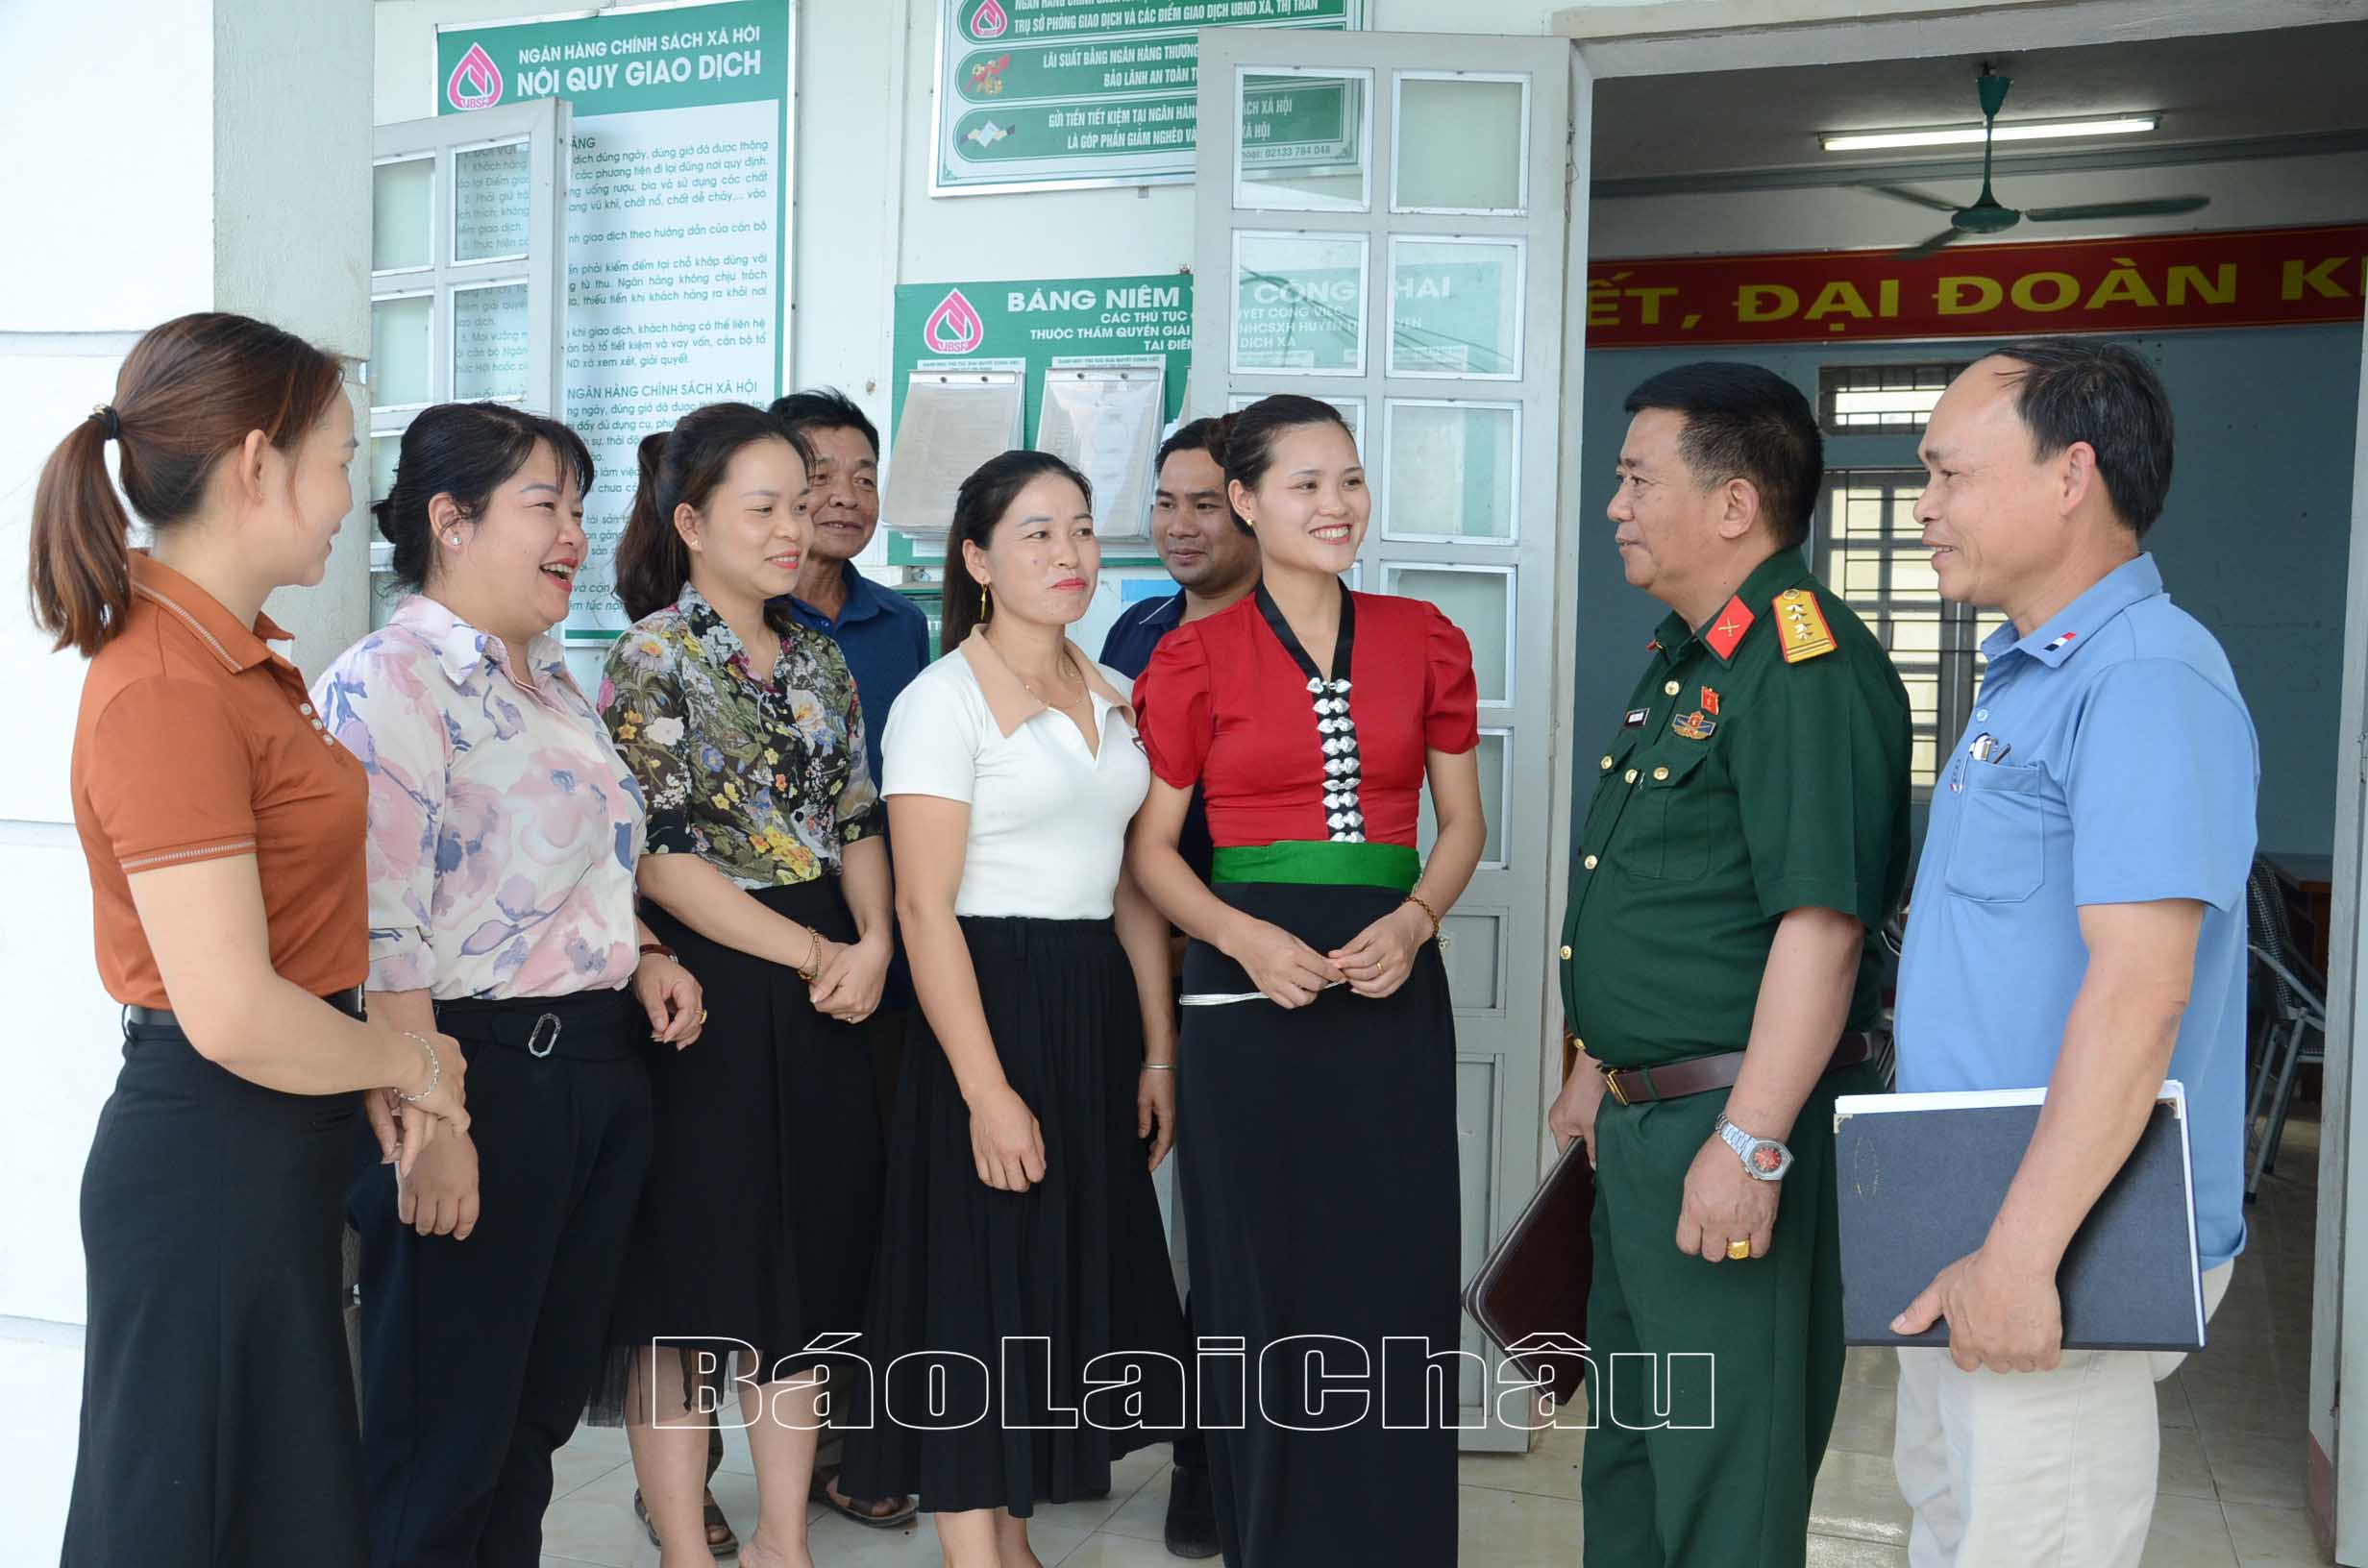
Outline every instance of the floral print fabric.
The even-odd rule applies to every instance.
[[[873,835],[877,805],[854,683],[840,650],[830,638],[773,610],[768,623],[781,638],[779,657],[766,678],[752,671],[747,647],[697,590],[686,585],[675,605],[648,616],[621,635],[609,654],[599,705],[611,735],[649,800],[649,851],[699,854],[744,889],[802,883],[840,871],[843,846]]]
[[[364,763],[368,777],[369,990],[430,991],[437,1000],[559,995],[626,985],[639,961],[633,875],[644,834],[643,796],[590,703],[570,676],[557,640],[539,636],[527,649],[528,677],[519,680],[503,641],[474,629],[437,600],[414,595],[398,605],[388,624],[338,657],[312,689],[313,703],[336,739]]]

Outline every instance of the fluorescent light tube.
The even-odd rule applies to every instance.
[[[1980,144],[1985,138],[1982,125],[1962,127],[1825,135],[1820,137],[1824,151],[1835,152],[1968,144]],[[2158,123],[2157,116],[2143,115],[2089,120],[2004,124],[1996,126],[1993,138],[1999,142],[2113,135],[2153,132]]]

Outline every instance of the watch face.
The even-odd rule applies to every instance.
[[[1784,1152],[1779,1145],[1763,1141],[1752,1150],[1747,1159],[1753,1169],[1757,1172],[1766,1176],[1773,1176],[1781,1173],[1785,1164]]]

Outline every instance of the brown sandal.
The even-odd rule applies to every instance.
[[[844,1517],[859,1525],[879,1530],[898,1529],[911,1522],[919,1512],[917,1497],[906,1497],[897,1501],[888,1513],[874,1513],[866,1510],[866,1505],[876,1506],[888,1500],[873,1500],[842,1498],[831,1491],[831,1483],[837,1477],[817,1474],[810,1484],[809,1495],[812,1500],[823,1503]]]

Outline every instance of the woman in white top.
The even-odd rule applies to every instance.
[[[960,488],[949,543],[942,656],[899,697],[883,733],[883,795],[889,802],[898,908],[920,1002],[891,1130],[887,1202],[866,1353],[880,1379],[872,1429],[852,1435],[844,1485],[858,1497],[920,1493],[950,1568],[1039,1568],[1025,1533],[1034,1507],[1105,1493],[1114,1458],[1171,1436],[1184,1416],[1183,1333],[1150,1178],[1173,1140],[1174,1041],[1166,922],[1121,871],[1125,832],[1150,779],[1122,678],[1085,658],[1064,632],[1087,608],[1099,566],[1086,479],[1051,454],[1011,451],[983,465]]]

